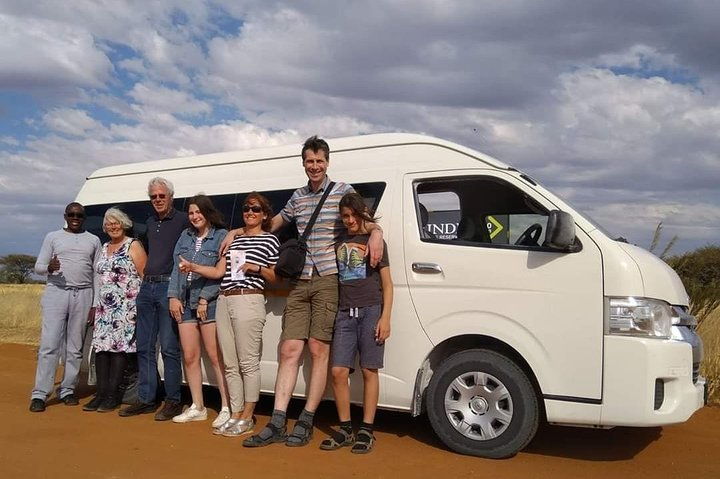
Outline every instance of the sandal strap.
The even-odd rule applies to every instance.
[[[373,448],[374,441],[375,439],[371,432],[366,430],[361,429],[357,434],[357,438],[351,449],[352,453],[364,454],[370,452]]]
[[[348,432],[341,428],[338,430],[331,430],[329,438],[324,441],[327,446],[333,445],[341,446],[350,444],[353,439],[353,435],[352,432]]]
[[[270,422],[266,424],[266,427],[272,431],[273,435],[277,435],[278,433],[282,432],[282,428],[277,426],[274,424]]]
[[[353,436],[352,433],[347,433],[344,429],[340,428],[339,430],[332,430],[331,435],[331,436],[336,442],[341,443],[351,440],[352,440]]]
[[[289,436],[294,437],[299,437],[301,438],[309,434],[313,430],[313,425],[303,420],[298,420],[294,425],[292,434]],[[296,433],[296,430],[302,428],[303,432]]]
[[[309,443],[312,437],[313,429],[313,425],[303,420],[298,420],[293,428],[292,433],[288,435],[286,441],[286,445],[291,446],[303,446]]]
[[[286,436],[285,435],[285,427],[279,427],[271,423],[267,423],[265,427],[271,431],[272,435],[268,438],[264,439],[258,434],[252,436],[244,441],[242,445],[249,447],[255,447],[267,445],[276,442],[280,440],[284,441]]]

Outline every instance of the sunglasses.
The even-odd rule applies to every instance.
[[[262,207],[258,205],[244,205],[241,210],[245,213],[252,211],[254,213],[261,213],[262,211]]]
[[[67,212],[69,213],[65,213],[66,218],[82,219],[85,217],[85,213]]]
[[[165,194],[152,194],[154,195],[149,195],[149,198],[152,200],[161,199],[165,199],[167,195]]]

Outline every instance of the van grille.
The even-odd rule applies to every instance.
[[[654,410],[657,410],[661,408],[664,401],[664,381],[659,378],[655,380],[655,387],[654,406]]]

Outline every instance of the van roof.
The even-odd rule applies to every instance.
[[[233,151],[131,163],[101,168],[93,172],[87,179],[94,179],[137,174],[159,173],[201,166],[214,166],[235,163],[244,163],[292,158],[300,158],[301,143],[292,145]],[[509,169],[508,165],[492,157],[452,142],[424,135],[401,133],[384,133],[340,138],[327,139],[331,149],[331,161],[334,154],[348,151],[409,145],[431,145],[456,151],[492,167],[503,169]]]

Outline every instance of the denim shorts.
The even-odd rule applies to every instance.
[[[197,323],[201,324],[214,323],[215,321],[217,300],[214,300],[208,303],[207,312],[207,321],[199,321],[197,317],[197,310],[185,307],[181,320],[180,324],[191,323]]]
[[[353,371],[358,353],[360,367],[366,369],[381,369],[384,365],[384,343],[378,344],[375,339],[375,331],[382,309],[382,304],[364,307],[340,310],[335,321],[334,334],[331,348],[331,367],[346,367]]]

